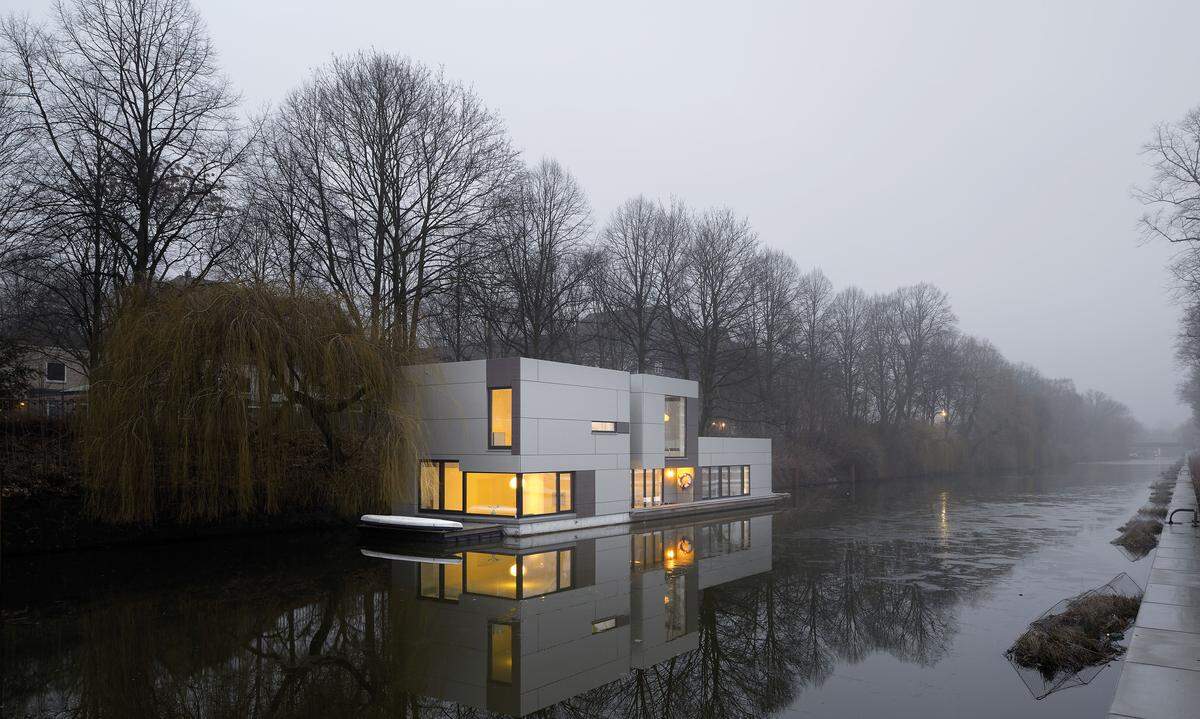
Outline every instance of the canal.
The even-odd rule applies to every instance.
[[[359,546],[352,534],[298,534],[4,560],[2,716],[171,717],[468,717],[497,715],[707,717],[1096,717],[1108,710],[1120,664],[1039,701],[1002,653],[1030,620],[1059,600],[1127,572],[1144,587],[1150,560],[1132,561],[1110,543],[1117,527],[1144,503],[1162,464],[1090,464],[1034,476],[928,479],[807,489],[775,514],[743,514],[574,536],[526,539],[522,546],[482,547],[432,556],[403,547]]]

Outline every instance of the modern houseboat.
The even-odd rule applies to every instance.
[[[528,535],[647,520],[668,515],[710,512],[773,502],[781,496],[771,491],[771,443],[769,439],[701,436],[698,385],[696,381],[524,358],[504,358],[412,366],[406,369],[413,384],[421,419],[424,458],[415,491],[392,511],[401,515],[436,517],[500,524],[507,535]]]

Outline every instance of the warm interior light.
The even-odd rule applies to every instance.
[[[668,422],[670,419],[670,415],[666,413],[664,413],[664,422]]]
[[[515,577],[517,576],[517,566],[514,562],[509,568],[509,572],[510,576]]]
[[[666,595],[664,595],[663,600],[664,605],[666,605],[670,603],[670,597]]]
[[[516,476],[514,476],[509,480],[508,485],[510,489],[516,489],[518,484]]]
[[[676,473],[674,469],[669,467],[666,471],[666,478],[671,479],[675,478]]]

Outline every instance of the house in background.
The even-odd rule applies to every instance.
[[[29,377],[25,392],[16,397],[0,398],[9,409],[24,414],[52,417],[73,412],[81,401],[85,400],[88,388],[88,379],[83,367],[73,355],[64,348],[46,344],[29,345],[19,361],[29,370]]]
[[[526,535],[645,520],[670,515],[706,512],[773,502],[783,496],[771,491],[771,440],[699,436],[699,385],[694,381],[524,358],[502,358],[406,367],[420,412],[424,458],[415,490],[406,504],[392,508],[395,513],[480,520],[500,524],[508,535]]]

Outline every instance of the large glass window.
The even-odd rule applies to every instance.
[[[438,599],[457,602],[462,593],[463,564],[453,563],[422,562],[419,566],[419,590],[421,598]]]
[[[557,512],[557,473],[526,473],[521,476],[522,494],[522,516],[532,515],[551,514]]]
[[[633,469],[631,473],[631,486],[632,490],[631,505],[634,509],[661,505],[663,501],[663,469]]]
[[[700,469],[700,487],[699,498],[704,499],[750,495],[750,467],[746,465],[733,466],[705,467]]]
[[[513,422],[512,405],[512,388],[489,388],[489,448],[512,448],[512,426]]]
[[[686,433],[685,400],[681,397],[667,396],[665,400],[664,424],[665,430],[665,457],[683,457],[686,453]]]
[[[457,512],[479,515],[517,517],[517,494],[521,495],[521,516],[533,516],[573,511],[573,474],[568,472],[529,473],[523,474],[462,472],[459,462],[451,460],[426,460],[421,463],[419,483],[419,507],[423,510]]]
[[[484,473],[468,472],[466,476],[466,512],[470,514],[516,517],[517,512],[517,492],[518,482],[517,475],[509,473]]]

